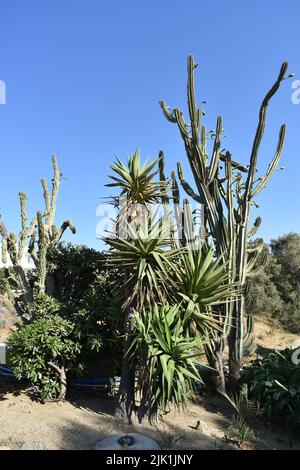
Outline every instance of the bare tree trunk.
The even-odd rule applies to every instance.
[[[125,334],[124,349],[124,353],[121,376],[121,381],[119,390],[117,398],[117,406],[115,414],[116,417],[121,419],[129,424],[133,423],[132,422],[132,414],[135,413],[136,408],[135,403],[135,370],[132,364],[129,351],[132,344],[132,338],[131,313],[126,311],[124,326]]]
[[[66,370],[64,366],[62,366],[60,370],[60,391],[58,399],[58,401],[62,401],[65,400],[66,396],[67,386],[66,374]]]
[[[57,364],[49,360],[48,365],[50,366],[55,370],[59,377],[60,391],[57,401],[60,401],[65,400],[67,389],[67,379],[66,375],[67,371],[71,368],[71,364],[70,363],[68,368],[64,363],[63,363],[61,367]]]
[[[209,387],[215,392],[221,389],[225,390],[224,360],[223,354],[224,348],[224,339],[223,335],[216,335],[216,337],[211,345],[211,349],[207,347],[205,349],[206,354],[209,365],[211,367],[215,370],[210,371],[209,378]]]

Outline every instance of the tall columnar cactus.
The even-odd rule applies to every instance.
[[[66,229],[70,228],[73,233],[75,233],[75,228],[70,220],[65,221],[58,229],[54,223],[58,193],[61,180],[61,174],[58,168],[56,156],[53,155],[52,160],[54,173],[52,181],[52,190],[50,194],[45,177],[41,180],[45,204],[45,212],[39,211],[30,224],[28,224],[27,207],[27,198],[24,192],[19,192],[21,225],[21,230],[18,237],[15,233],[8,233],[4,223],[0,218],[0,234],[2,238],[2,260],[5,264],[9,255],[16,277],[19,292],[16,298],[16,306],[19,312],[23,315],[33,298],[33,294],[45,293],[46,288],[47,266],[47,253],[50,247],[54,247],[60,240]],[[23,259],[27,249],[33,261],[37,271],[36,284],[33,289],[29,285],[23,265]]]
[[[238,378],[243,358],[243,347],[244,339],[248,342],[253,322],[246,322],[245,301],[245,293],[247,285],[247,278],[256,274],[266,264],[266,257],[260,245],[248,247],[247,239],[255,234],[262,220],[257,217],[252,228],[249,228],[250,208],[257,205],[254,199],[265,186],[276,169],[283,149],[286,127],[281,125],[276,152],[264,176],[256,179],[258,154],[265,127],[267,110],[269,102],[278,89],[282,81],[286,78],[287,62],[283,63],[276,81],[263,100],[260,108],[258,125],[253,143],[249,165],[247,166],[232,160],[230,152],[222,150],[221,143],[223,130],[221,116],[218,117],[215,131],[208,133],[201,121],[204,113],[201,108],[196,106],[194,86],[194,71],[197,66],[194,62],[193,56],[188,56],[188,83],[187,88],[190,123],[185,122],[182,112],[177,108],[170,110],[162,100],[160,104],[165,117],[172,123],[176,123],[184,142],[186,152],[194,180],[195,190],[185,179],[181,165],[178,161],[177,172],[181,185],[188,196],[204,206],[204,224],[208,239],[214,243],[216,255],[222,256],[230,271],[230,282],[237,282],[241,290],[241,295],[230,300],[219,312],[223,327],[223,331],[215,336],[215,349],[208,354],[210,362],[219,372],[219,378],[216,385],[224,387],[223,365],[222,358],[225,343],[229,343],[229,357],[230,375],[233,384]],[[207,150],[209,137],[213,141],[211,158],[209,158]],[[245,333],[245,324],[249,327]],[[258,270],[259,262],[261,266]]]
[[[19,192],[21,226],[21,230],[18,237],[14,232],[8,233],[8,232],[4,223],[0,218],[0,234],[2,238],[2,262],[5,263],[8,261],[8,254],[9,256],[16,276],[17,288],[20,292],[20,296],[24,305],[28,305],[32,301],[33,297],[32,290],[28,282],[23,266],[23,260],[26,248],[26,241],[28,237],[31,237],[34,231],[36,223],[36,218],[33,219],[30,225],[28,225],[27,210],[27,198],[25,193]],[[20,308],[19,303],[15,303],[20,314]]]

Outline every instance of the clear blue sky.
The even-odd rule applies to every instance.
[[[57,222],[71,217],[79,232],[71,240],[96,247],[100,245],[96,238],[96,207],[108,191],[104,186],[107,181],[108,166],[116,154],[124,160],[138,145],[144,157],[155,157],[160,149],[164,150],[169,170],[173,169],[178,158],[186,165],[185,153],[176,126],[168,123],[162,115],[158,102],[163,97],[170,106],[186,107],[186,58],[192,52],[199,64],[196,81],[198,99],[207,101],[206,110],[207,126],[213,129],[218,113],[223,115],[226,138],[223,145],[232,151],[234,159],[247,163],[256,125],[260,100],[276,77],[283,59],[289,61],[289,70],[300,80],[300,54],[299,50],[300,0],[251,0],[216,0],[212,2],[200,0],[85,0],[26,0],[2,0],[0,10],[0,77],[7,85],[7,105],[0,105],[0,211],[9,228],[18,230],[18,191],[27,192],[31,216],[43,204],[39,180],[43,176],[51,177],[51,154],[56,152],[61,170],[68,179],[61,187]],[[256,211],[264,219],[259,234],[267,239],[292,230],[300,232],[299,210],[300,204],[300,105],[291,104],[291,80],[285,82],[270,106],[266,136],[260,157],[260,169],[265,169],[274,152],[281,122],[287,123],[287,137],[282,163],[287,170],[275,174],[268,187],[259,198],[261,208]]]

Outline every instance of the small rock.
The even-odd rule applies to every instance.
[[[211,433],[209,429],[207,424],[202,420],[198,420],[196,425],[195,429],[200,431],[203,434],[207,436],[211,436]]]
[[[130,433],[125,436],[121,434],[117,434],[109,436],[97,442],[96,447],[95,445],[95,450],[156,450],[160,450],[160,448],[156,441],[146,436],[140,434],[134,433]],[[131,439],[129,438],[133,438],[133,444],[129,445],[128,444]],[[126,445],[122,445],[122,441],[126,441]],[[125,437],[129,439],[121,439],[121,438],[126,438]],[[121,442],[119,442],[120,438]]]

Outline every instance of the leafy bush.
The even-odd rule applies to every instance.
[[[34,299],[29,306],[29,310],[32,317],[47,316],[57,313],[61,310],[62,304],[56,299],[46,294],[40,293]]]
[[[90,288],[100,277],[107,278],[108,276],[105,264],[105,255],[97,250],[81,245],[74,245],[70,243],[61,243],[56,247],[49,251],[47,261],[49,273],[49,290],[52,290],[51,294],[62,302],[69,303],[80,302]],[[118,272],[114,271],[111,275],[108,282],[104,283],[106,292],[113,287],[113,285],[120,281]]]
[[[7,279],[7,275],[5,274],[5,270],[2,268],[0,268],[0,295],[4,295],[9,293],[10,289],[8,280]]]
[[[73,366],[81,351],[81,344],[73,338],[75,325],[73,323],[56,314],[49,317],[41,317],[34,320],[30,323],[21,327],[10,336],[9,341],[9,358],[17,378],[26,377],[37,387],[41,400],[52,399],[64,399],[66,392],[66,373]]]
[[[248,367],[243,370],[240,382],[248,384],[249,393],[250,397],[259,402],[263,408],[264,412],[268,418],[281,421],[284,420],[300,435],[300,365],[296,365],[292,360],[293,350],[288,348],[282,351],[273,351],[263,358],[258,358]]]
[[[29,317],[33,320],[42,316],[48,317],[56,313],[73,324],[72,339],[81,344],[80,362],[85,371],[95,369],[94,364],[100,362],[95,353],[101,350],[105,356],[110,356],[111,373],[115,373],[121,358],[121,341],[119,337],[122,318],[120,302],[114,293],[114,286],[122,284],[122,278],[116,270],[108,272],[104,262],[105,258],[102,253],[82,245],[77,246],[70,243],[61,243],[57,246],[50,249],[47,255],[47,261],[48,271],[46,292],[52,295],[42,294],[35,297],[29,308]],[[34,269],[29,275],[31,284],[33,287],[36,281]]]

